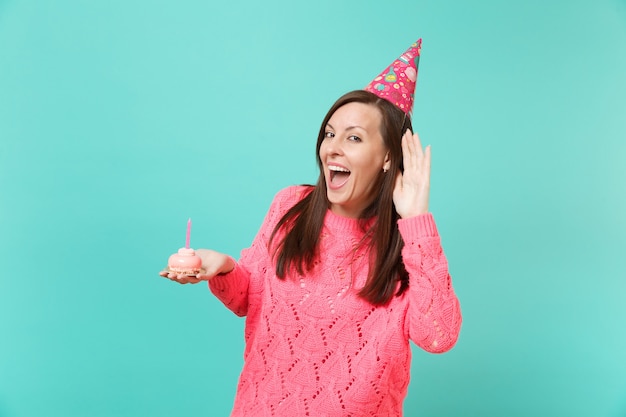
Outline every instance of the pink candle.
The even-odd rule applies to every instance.
[[[190,218],[188,219],[187,228],[186,239],[185,248],[188,249],[190,248],[190,240],[191,224],[191,220]]]

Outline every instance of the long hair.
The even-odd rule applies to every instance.
[[[362,90],[356,90],[343,95],[332,106],[323,120],[318,136],[316,148],[317,160],[320,174],[316,184],[305,197],[288,210],[277,224],[270,239],[270,246],[280,230],[285,229],[284,239],[275,246],[276,275],[283,280],[294,268],[300,275],[311,269],[318,254],[318,244],[326,212],[330,205],[326,192],[326,181],[319,153],[328,121],[337,109],[349,103],[356,102],[373,105],[380,111],[382,117],[380,132],[390,156],[390,166],[388,172],[381,171],[376,179],[375,188],[378,192],[378,196],[359,216],[363,227],[368,224],[367,219],[376,219],[366,231],[362,244],[369,246],[369,273],[364,287],[360,290],[359,295],[375,305],[386,305],[394,295],[401,295],[408,287],[408,274],[401,259],[401,251],[404,244],[397,226],[398,216],[393,203],[393,191],[397,173],[403,171],[401,140],[403,133],[411,127],[411,119],[391,103],[369,92]]]

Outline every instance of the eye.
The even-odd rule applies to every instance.
[[[356,142],[360,142],[362,141],[361,138],[355,135],[352,135],[348,137],[348,140],[351,141]]]
[[[332,138],[336,135],[333,132],[327,131],[324,136],[326,138]]]

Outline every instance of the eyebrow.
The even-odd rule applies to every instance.
[[[367,130],[361,126],[357,125],[352,125],[354,126],[349,126],[344,130],[348,131],[354,129],[359,129],[366,132]],[[327,123],[327,127],[329,127],[334,130],[336,129],[329,123]]]

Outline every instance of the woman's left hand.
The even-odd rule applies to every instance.
[[[397,211],[401,218],[413,217],[418,215],[427,213],[428,209],[430,182],[431,150],[430,145],[423,150],[418,134],[407,130],[403,136],[402,141],[402,145],[404,172],[398,172],[393,193],[393,200]]]

